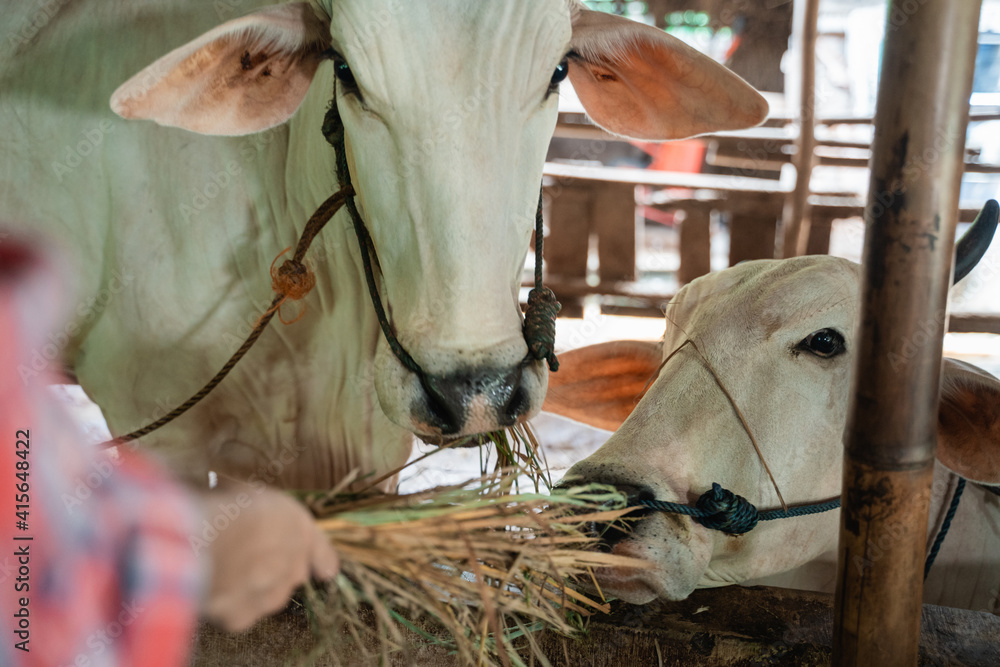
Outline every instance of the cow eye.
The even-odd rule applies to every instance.
[[[842,353],[846,350],[844,337],[840,333],[833,329],[823,329],[813,333],[808,336],[797,346],[821,358],[830,358],[838,355]]]
[[[334,51],[331,56],[334,62],[335,75],[342,85],[345,94],[359,94],[359,89],[353,73],[349,65],[344,58]]]
[[[550,95],[558,90],[559,84],[567,78],[569,71],[569,66],[568,59],[564,58],[556,68],[551,78],[548,93]]]

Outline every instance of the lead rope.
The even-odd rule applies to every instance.
[[[178,418],[203,399],[224,379],[255,343],[283,304],[288,300],[303,299],[315,284],[315,276],[303,262],[305,255],[314,239],[340,208],[346,205],[359,241],[368,289],[379,323],[391,350],[407,369],[423,378],[424,373],[418,364],[399,342],[388,320],[375,281],[371,257],[377,257],[372,239],[357,209],[346,156],[344,129],[335,100],[325,116],[322,129],[324,136],[335,150],[338,181],[342,186],[340,190],[325,201],[310,218],[301,235],[292,258],[284,262],[277,272],[272,271],[272,285],[275,295],[268,310],[261,316],[246,340],[214,377],[184,403],[152,423],[97,445],[103,448],[119,445],[141,438]],[[536,239],[535,288],[530,291],[523,330],[529,351],[525,359],[546,360],[551,371],[558,371],[558,361],[554,353],[555,319],[561,307],[554,295],[542,282],[543,223],[542,218],[542,199],[540,195],[536,218]]]
[[[759,521],[763,521],[817,514],[839,508],[842,500],[837,498],[824,502],[773,510],[759,510],[745,498],[736,494],[714,482],[711,489],[700,496],[693,507],[687,505],[652,499],[639,499],[635,501],[638,505],[654,510],[691,516],[693,520],[709,529],[720,531],[732,536],[742,535],[753,529]],[[964,478],[959,477],[947,512],[930,551],[926,557],[923,578],[927,577],[949,530],[960,502],[966,483]]]
[[[309,219],[300,237],[293,257],[283,263],[277,272],[272,272],[272,288],[276,293],[267,311],[261,316],[246,340],[213,378],[185,402],[159,419],[147,425],[122,436],[100,443],[99,447],[104,448],[123,444],[140,438],[158,429],[179,417],[204,398],[220,383],[251,348],[286,300],[300,300],[311,290],[315,283],[315,277],[303,262],[305,255],[314,239],[326,224],[345,203],[350,201],[354,191],[348,184],[325,201]]]

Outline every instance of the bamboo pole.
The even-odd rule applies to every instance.
[[[782,256],[786,258],[805,254],[810,229],[808,200],[811,177],[814,164],[815,136],[815,66],[819,0],[796,0],[794,8],[793,41],[799,51],[800,61],[799,114],[799,127],[795,159],[796,181],[790,200],[786,205],[783,226],[783,245]]]
[[[941,351],[952,262],[959,189],[981,0],[907,0],[890,3],[878,100],[868,202],[860,327],[855,352],[852,399],[845,436],[844,484],[834,625],[834,665],[916,665],[917,658],[928,510],[935,447]]]

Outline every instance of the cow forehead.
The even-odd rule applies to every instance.
[[[511,0],[487,2],[469,2],[465,0],[324,0],[331,22],[332,44],[348,61],[365,92],[394,103],[412,96],[428,97],[428,89],[444,96],[442,82],[458,87],[468,82],[515,95],[520,81],[526,78],[526,66],[537,64],[540,73],[556,65],[568,47],[571,35],[570,4],[565,0]],[[522,82],[521,86],[537,82]]]
[[[767,338],[784,331],[797,336],[803,328],[845,327],[844,335],[849,335],[855,320],[858,301],[859,265],[841,258],[822,256],[811,256],[786,260],[764,260],[749,262],[697,279],[680,291],[667,308],[667,335],[682,339],[689,336],[699,340],[725,339],[734,336],[750,336],[754,338]]]

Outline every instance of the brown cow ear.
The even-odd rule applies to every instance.
[[[594,345],[559,354],[559,371],[549,375],[548,393],[542,409],[589,425],[608,430],[616,430],[632,411],[654,377],[661,362],[661,347],[659,343],[632,341],[620,341]]]
[[[994,485],[1000,484],[1000,380],[970,364],[945,358],[943,365],[938,431],[937,457],[942,464],[959,475],[976,482]]]
[[[685,138],[708,132],[752,127],[762,122],[768,113],[767,101],[740,77],[682,41],[656,28],[618,16],[577,7],[573,13],[572,53],[569,64],[569,78],[588,115],[598,124],[611,132],[628,137],[656,141]]]
[[[270,7],[224,24],[164,56],[134,76],[116,90],[111,99],[112,110],[125,119],[150,119],[160,124],[212,135],[242,135],[264,130],[287,121],[303,101],[329,41],[329,21],[318,15],[308,3],[297,2]]]

